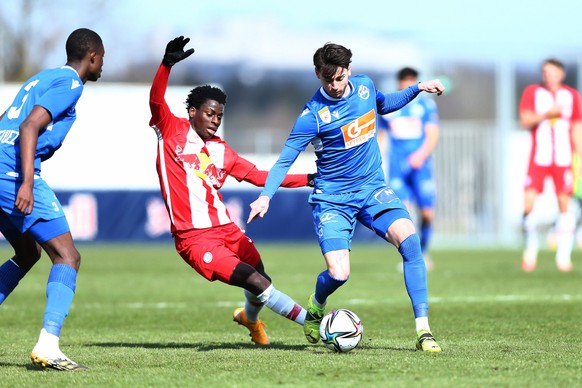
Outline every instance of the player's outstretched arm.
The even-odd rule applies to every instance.
[[[437,95],[441,95],[444,91],[445,90],[444,86],[439,79],[435,79],[433,80],[421,82],[418,85],[419,89],[430,93],[436,93]]]
[[[184,38],[183,36],[179,36],[168,42],[162,62],[165,65],[170,67],[193,54],[195,50],[192,48],[184,51],[185,46],[190,40],[190,38]]]

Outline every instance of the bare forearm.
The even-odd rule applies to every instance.
[[[36,126],[31,124],[26,120],[20,127],[19,142],[20,142],[21,176],[24,184],[32,184],[34,180],[34,163],[39,130]]]

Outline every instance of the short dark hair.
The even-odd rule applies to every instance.
[[[412,78],[417,79],[419,74],[418,71],[410,67],[405,67],[398,71],[397,76],[397,81],[401,81],[408,78]]]
[[[327,42],[322,48],[317,49],[313,57],[313,62],[316,69],[323,77],[328,78],[333,77],[339,67],[344,68],[348,68],[351,62],[352,55],[352,51],[340,45]]]
[[[207,85],[202,85],[204,86],[199,86],[191,90],[185,102],[186,108],[188,110],[192,107],[199,109],[206,101],[211,100],[216,100],[219,104],[226,105],[227,99],[227,95],[219,88],[213,86]]]
[[[101,37],[95,32],[86,28],[79,28],[70,34],[66,42],[67,61],[81,61],[87,53],[93,50],[97,50],[104,46]]]
[[[559,68],[563,71],[565,71],[565,67],[563,63],[559,60],[555,58],[548,58],[542,63],[545,64],[550,64]]]

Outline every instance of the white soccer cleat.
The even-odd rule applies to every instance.
[[[90,369],[73,361],[67,357],[59,350],[55,352],[44,352],[35,348],[32,352],[31,356],[31,360],[33,364],[39,366],[43,368],[48,368],[57,370],[68,371],[82,371]]]

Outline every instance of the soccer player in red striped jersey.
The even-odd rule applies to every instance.
[[[275,288],[266,272],[259,253],[252,242],[231,219],[219,191],[228,175],[240,181],[244,180],[257,186],[264,186],[268,172],[258,170],[255,165],[241,157],[223,140],[216,133],[222,121],[227,96],[221,89],[207,85],[194,88],[186,99],[188,118],[179,118],[172,114],[164,98],[172,65],[192,55],[195,49],[183,50],[190,39],[180,36],[170,41],[167,45],[164,57],[153,82],[150,94],[151,126],[155,130],[158,140],[158,151],[156,163],[160,186],[171,221],[171,230],[177,251],[183,259],[208,281],[217,281],[243,288],[246,300],[244,308],[237,308],[233,314],[234,321],[248,328],[252,341],[259,345],[269,345],[269,339],[258,316],[263,306],[301,325],[307,312],[288,296]],[[307,186],[310,180],[310,174],[288,174],[284,182],[285,187],[296,187]]]
[[[521,126],[531,131],[532,144],[525,186],[523,227],[525,235],[525,247],[522,258],[522,269],[528,273],[536,268],[538,250],[537,221],[532,211],[537,197],[543,190],[546,176],[552,178],[558,200],[559,214],[556,222],[557,243],[556,264],[559,270],[565,272],[572,270],[571,254],[575,229],[575,217],[570,211],[570,197],[573,192],[572,161],[574,149],[579,155],[582,150],[582,109],[580,95],[576,90],[564,84],[565,68],[561,62],[555,59],[547,59],[542,65],[542,83],[529,85],[524,89],[519,106],[519,116]]]

